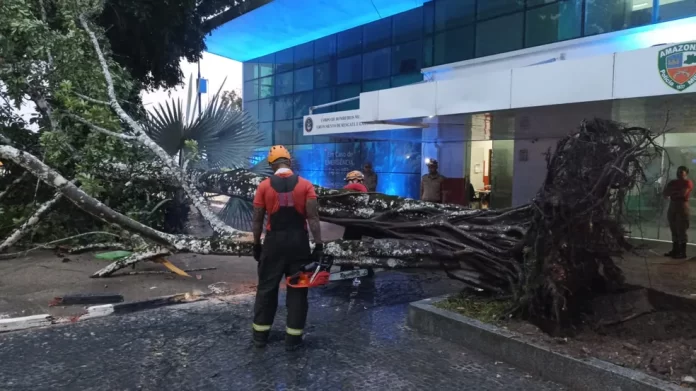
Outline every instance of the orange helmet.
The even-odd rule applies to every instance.
[[[345,181],[356,180],[360,180],[360,181],[364,180],[364,175],[359,171],[355,170],[348,173],[345,178]]]
[[[277,160],[282,158],[286,159],[291,160],[291,156],[288,150],[284,146],[280,145],[275,145],[270,148],[267,159],[270,165]]]

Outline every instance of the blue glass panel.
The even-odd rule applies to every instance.
[[[421,68],[423,68],[422,64],[423,54],[423,48],[421,39],[413,42],[397,45],[392,48],[392,67],[391,71],[393,75],[420,72]]]
[[[421,171],[421,143],[401,141],[397,142],[391,143],[392,148],[390,156],[390,168],[389,172],[396,173],[410,173],[419,174]]]
[[[358,82],[362,80],[362,56],[357,54],[356,56],[340,59],[338,60],[337,65],[337,84],[353,83]]]
[[[361,157],[363,162],[371,162],[373,166],[374,171],[379,173],[384,172],[390,172],[390,167],[391,143],[387,141],[372,141],[368,142],[363,142],[362,154]]]
[[[336,35],[331,35],[326,37],[321,38],[315,41],[314,46],[314,57],[315,63],[323,62],[328,61],[335,58],[336,54]]]
[[[294,116],[294,97],[295,96],[291,95],[284,96],[275,98],[275,121],[278,121],[292,119]]]
[[[273,123],[274,143],[284,145],[293,143],[293,121],[278,121]]]
[[[306,115],[309,115],[309,109],[313,103],[313,95],[314,95],[312,91],[302,93],[294,95],[294,118],[301,118]]]
[[[568,0],[529,10],[526,15],[525,47],[531,47],[576,38],[581,35],[582,9],[582,0]]]
[[[395,15],[392,18],[393,43],[407,42],[421,38],[423,34],[423,8],[421,7],[409,11]]]
[[[312,136],[305,136],[303,130],[303,118],[293,120],[293,124],[294,144],[298,145],[303,144],[312,144]]]
[[[435,1],[430,1],[432,2],[425,3],[422,8],[423,10],[423,28],[425,35],[432,35],[435,31]]]
[[[474,22],[476,10],[475,9],[476,0],[439,0],[434,2],[435,8],[435,29],[439,31],[455,27]],[[486,1],[479,1],[480,4]]]
[[[275,80],[276,84],[275,89],[275,95],[277,96],[289,94],[293,92],[293,72],[288,72],[283,74],[279,74],[275,76]]]
[[[294,58],[295,68],[301,68],[313,64],[314,58],[314,42],[310,42],[294,47]]]
[[[487,19],[501,15],[510,13],[520,11],[525,7],[525,0],[488,0],[484,1],[478,1],[477,18],[478,20]]]
[[[269,54],[258,59],[259,67],[259,77],[263,77],[268,76],[273,74],[275,69],[275,54]]]
[[[337,56],[342,57],[352,55],[358,53],[362,50],[362,27],[357,27],[352,29],[338,33],[337,36]]]
[[[329,62],[322,63],[314,66],[314,88],[323,88],[331,86],[335,84],[335,68],[336,64],[334,60]]]
[[[362,92],[367,92],[379,90],[386,89],[390,88],[391,84],[390,78],[384,78],[382,79],[376,79],[368,81],[363,82]]]
[[[353,170],[360,169],[363,163],[361,156],[361,143],[357,142],[350,142],[348,143],[337,143],[335,150],[333,155],[328,154],[325,163],[326,169],[329,171],[334,171],[340,174],[341,180],[344,178],[346,173]]]
[[[266,122],[273,121],[274,117],[274,112],[273,99],[258,100],[259,110],[259,122]]]
[[[252,80],[250,81],[244,82],[243,87],[243,100],[255,100],[259,98],[259,80]]]
[[[420,73],[412,73],[414,74],[409,74],[396,76],[392,77],[392,87],[398,87],[412,84],[417,83],[423,81],[423,75]]]
[[[382,193],[417,199],[419,197],[420,181],[420,175],[414,174],[402,174],[384,173],[379,175],[377,191]]]
[[[243,104],[244,111],[248,112],[253,119],[257,121],[258,121],[259,113],[259,108],[258,101],[244,101]]]
[[[243,65],[243,76],[245,81],[255,79],[259,77],[259,68],[258,64],[256,60],[252,60],[252,61],[245,62]]]
[[[276,73],[280,73],[288,71],[293,69],[294,65],[294,57],[292,47],[284,50],[277,52],[275,56],[276,69]]]
[[[391,43],[392,22],[392,18],[384,18],[377,21],[367,24],[363,26],[363,50],[368,51],[387,46]]]
[[[361,90],[361,84],[355,84],[353,85],[344,85],[336,88],[336,101],[351,98],[358,98],[360,94]],[[336,110],[339,111],[350,110],[354,110],[359,108],[359,99],[357,99],[352,101],[336,105]]]
[[[294,92],[300,92],[307,91],[313,89],[314,67],[309,67],[299,69],[294,72]]]
[[[259,90],[260,88],[259,97],[261,99],[269,98],[274,96],[274,77],[272,76],[259,79],[259,85],[260,83]]]
[[[363,55],[363,79],[368,80],[390,76],[391,65],[391,48],[387,47],[387,48],[380,49]]]
[[[434,65],[438,65],[470,59],[474,57],[474,25],[464,26],[464,27],[446,31],[436,34],[434,40],[434,52],[433,56]],[[521,31],[517,34],[521,36]]]
[[[585,35],[590,35],[606,33],[617,31],[639,26],[650,24],[652,20],[653,7],[641,8],[636,9],[635,4],[633,0],[586,0],[585,31]]]
[[[319,89],[314,91],[314,106],[332,102],[336,100],[335,97],[335,92],[333,88],[327,88],[323,89]],[[327,106],[329,107],[319,108],[314,110],[314,113],[318,114],[323,113],[331,112],[335,110],[335,107],[331,106]]]
[[[523,47],[524,27],[524,13],[518,13],[478,23],[476,29],[476,56],[481,57],[520,49]]]
[[[260,132],[262,133],[264,137],[264,141],[262,145],[271,145],[273,142],[273,122],[261,122],[263,123],[259,123],[258,127]],[[267,153],[267,149],[263,149]]]

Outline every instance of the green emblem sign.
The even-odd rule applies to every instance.
[[[690,42],[670,46],[659,51],[658,56],[658,69],[662,80],[670,87],[678,91],[683,91],[696,83],[696,42]]]

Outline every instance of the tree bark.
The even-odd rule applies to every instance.
[[[52,209],[62,197],[62,193],[56,193],[56,195],[50,200],[41,205],[34,214],[9,236],[0,246],[0,252],[3,252],[13,245],[22,238],[36,226],[40,222],[42,217]]]

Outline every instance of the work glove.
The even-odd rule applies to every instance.
[[[324,250],[324,247],[322,243],[316,243],[313,251],[311,255],[311,260],[315,262],[320,262],[322,258]]]
[[[262,249],[262,244],[258,243],[253,245],[253,256],[256,261],[259,262],[261,257]]]

